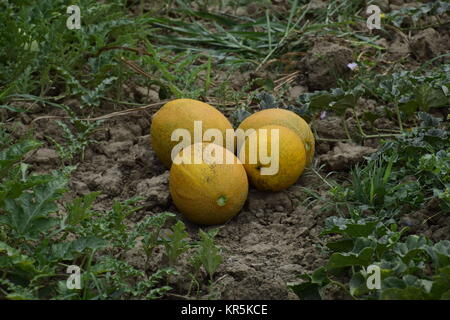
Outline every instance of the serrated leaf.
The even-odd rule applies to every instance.
[[[32,150],[36,149],[43,144],[39,142],[34,140],[25,140],[20,142],[6,148],[0,151],[0,179],[4,174],[8,170],[24,156],[28,152]]]
[[[185,226],[183,222],[179,221],[173,226],[171,233],[162,240],[166,250],[166,255],[169,261],[169,265],[173,265],[178,257],[189,248],[189,244],[187,240],[186,240],[189,235],[185,230]]]
[[[218,268],[223,262],[222,251],[219,247],[215,245],[214,240],[214,233],[218,233],[218,230],[207,232],[200,230],[199,232],[200,240],[197,251],[196,255],[193,260],[196,260],[202,265],[209,276],[211,280]]]
[[[232,116],[233,119],[235,119],[236,123],[239,124],[246,118],[252,114],[243,108],[237,108],[237,109],[233,111]]]
[[[82,221],[86,219],[92,214],[91,210],[90,210],[96,198],[99,196],[100,192],[95,192],[87,194],[83,197],[77,198],[67,205],[68,217],[68,223],[72,225],[77,225]]]
[[[94,236],[90,236],[88,237],[82,237],[70,242],[63,242],[57,243],[52,245],[50,249],[50,258],[55,261],[64,260],[72,260],[76,258],[78,254],[85,253],[86,250],[94,250],[103,248],[107,247],[109,243],[105,240]]]
[[[277,108],[278,104],[276,103],[275,98],[271,94],[264,92],[262,92],[255,97],[260,100],[260,110],[272,108]]]
[[[35,260],[28,256],[23,254],[18,250],[10,246],[4,242],[0,241],[0,269],[6,270],[9,267],[17,267],[24,271],[32,273],[38,272],[37,271],[34,264]]]
[[[62,196],[68,180],[62,176],[55,176],[54,179],[45,184],[37,186],[30,192],[24,193],[19,197],[15,199],[5,199],[5,206],[4,210],[8,213],[5,223],[15,231],[18,236],[28,239],[37,239],[38,234],[49,230],[54,224],[48,214],[57,212],[58,210],[55,200]]]

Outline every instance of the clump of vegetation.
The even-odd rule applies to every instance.
[[[13,144],[3,143],[0,155],[0,265],[2,272],[0,283],[0,297],[10,299],[112,299],[136,297],[147,299],[154,299],[163,296],[173,288],[162,283],[165,278],[178,273],[175,269],[179,256],[193,245],[186,240],[187,234],[184,230],[184,225],[180,220],[174,225],[172,234],[162,239],[159,231],[175,215],[165,212],[145,219],[132,227],[127,226],[126,218],[141,208],[135,205],[139,198],[115,203],[110,211],[104,212],[93,210],[92,205],[100,193],[92,193],[80,198],[75,199],[65,205],[67,214],[58,205],[67,188],[70,170],[56,171],[47,175],[36,175],[29,172],[28,165],[21,161],[24,154],[41,146],[39,142],[32,140],[24,140]],[[142,254],[150,258],[154,247],[164,244],[169,260],[168,266],[151,273],[134,268],[124,257],[127,251],[137,247],[138,238],[143,238]],[[201,265],[205,265],[210,281],[221,259],[216,247],[201,231],[200,236],[205,239],[199,245],[199,253],[195,256]],[[67,271],[69,266],[75,266],[81,270],[80,288],[69,289],[66,283],[70,275]],[[215,253],[204,261],[206,253]],[[216,264],[208,262],[211,257],[216,260]]]
[[[450,214],[449,197],[450,186],[448,178],[450,172],[449,161],[449,127],[441,126],[440,120],[425,113],[419,113],[421,125],[393,140],[387,142],[361,166],[354,167],[349,185],[335,185],[332,190],[333,202],[337,204],[337,211],[342,212],[342,216],[333,216],[327,219],[322,235],[335,234],[340,235],[340,239],[328,242],[325,249],[330,255],[328,262],[310,275],[302,275],[303,282],[289,285],[301,299],[320,299],[329,286],[338,286],[355,299],[448,299],[450,292],[449,281],[450,269],[449,240],[433,242],[422,235],[410,234],[408,225],[401,224],[402,216],[425,206],[432,201],[437,201],[438,211],[434,212],[434,216]],[[381,271],[381,287],[376,290],[369,290],[367,284],[369,266],[378,266]]]

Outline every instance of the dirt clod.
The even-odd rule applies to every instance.
[[[341,118],[335,116],[331,116],[324,119],[316,121],[316,126],[319,137],[325,138],[342,139],[346,138],[346,136]]]
[[[347,66],[352,60],[352,52],[350,49],[334,43],[320,41],[315,44],[308,54],[304,62],[305,67],[308,73],[308,80],[307,78],[308,87],[312,90],[326,90],[335,87],[337,79],[350,74],[350,70]]]
[[[412,37],[410,44],[411,50],[415,56],[419,59],[429,59],[438,56],[442,51],[440,44],[440,36],[438,32],[431,28],[422,31]]]
[[[136,187],[136,194],[146,199],[143,204],[145,208],[150,209],[157,207],[163,208],[167,208],[169,204],[170,195],[168,187],[169,179],[169,171],[166,171],[164,174],[152,177],[153,178],[141,180]]]
[[[363,160],[363,157],[368,155],[376,151],[376,149],[369,147],[362,146],[351,143],[346,143],[338,142],[336,146],[331,151],[326,154],[320,156],[320,161],[326,164],[329,169],[335,171],[340,171],[349,169],[353,165]]]
[[[120,194],[122,190],[122,173],[120,170],[118,165],[114,165],[114,166],[108,169],[103,173],[92,176],[90,180],[91,184],[92,185],[96,186],[105,193],[111,196],[116,196]]]
[[[392,42],[388,48],[389,59],[394,60],[400,59],[400,58],[404,57],[410,53],[410,48],[408,44],[404,39],[400,37],[396,37],[394,41]]]

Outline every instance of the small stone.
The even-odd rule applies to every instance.
[[[400,224],[411,227],[419,224],[419,221],[416,219],[412,217],[408,216],[403,216],[400,220]]]
[[[155,103],[160,101],[159,94],[158,92],[150,88],[146,88],[138,86],[134,88],[135,89],[138,96],[142,97],[145,101]]]
[[[28,161],[32,163],[47,164],[54,164],[58,162],[59,160],[59,156],[57,152],[55,150],[47,148],[39,148]]]
[[[308,89],[306,87],[302,86],[298,85],[300,86],[295,86],[291,88],[290,88],[289,92],[290,98],[294,100],[298,98],[302,93],[304,93],[308,92]]]
[[[258,218],[263,218],[264,217],[264,213],[260,211],[259,211],[254,215]]]

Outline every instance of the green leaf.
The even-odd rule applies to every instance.
[[[450,241],[448,240],[444,240],[437,243],[432,246],[427,246],[425,249],[437,267],[445,267],[450,265]]]
[[[322,300],[321,288],[325,287],[330,281],[327,275],[327,269],[324,267],[320,267],[314,271],[312,275],[304,274],[300,275],[300,278],[304,281],[300,282],[296,282],[288,283],[288,287],[302,300]]]
[[[186,239],[189,235],[185,230],[185,226],[183,222],[177,220],[177,223],[173,226],[171,234],[162,240],[166,250],[166,255],[168,259],[170,266],[174,265],[179,256],[184,252],[188,250],[189,244]]]
[[[420,110],[421,105],[419,101],[415,100],[410,100],[410,101],[403,103],[399,104],[399,109],[406,114],[410,116],[414,114],[416,111]]]
[[[446,266],[446,267],[439,269],[439,273],[433,278],[434,281],[432,287],[430,291],[430,295],[431,299],[443,299],[448,300],[450,297],[450,266]]]
[[[351,295],[354,296],[360,296],[368,292],[367,284],[366,279],[359,271],[358,273],[354,273],[350,280],[349,285],[349,290]]]
[[[393,248],[393,252],[397,254],[406,263],[413,259],[418,255],[424,253],[426,249],[429,242],[425,237],[421,236],[412,235],[407,238],[405,242],[399,243]]]
[[[266,92],[262,92],[255,97],[260,100],[260,109],[263,110],[263,109],[276,108],[278,107],[278,103],[275,100],[274,96]],[[258,84],[262,86],[264,84]],[[266,81],[264,80],[260,79],[263,81]]]
[[[20,113],[28,111],[23,109],[22,109],[10,106],[11,105],[0,105],[0,109],[5,109],[10,111]]]
[[[223,261],[222,252],[221,248],[215,245],[214,241],[214,237],[217,233],[218,229],[207,232],[202,231],[204,230],[199,230],[200,242],[198,243],[198,247],[195,258],[194,256],[195,263],[202,265],[209,276],[210,280],[212,280],[213,276]]]
[[[349,252],[347,253],[333,253],[330,258],[327,264],[327,269],[334,269],[353,266],[368,266],[372,261],[372,257],[374,253],[374,248],[367,247],[363,249],[358,253]]]
[[[416,115],[418,115],[419,119],[421,122],[421,126],[424,127],[429,127],[431,128],[438,127],[440,123],[442,120],[438,118],[434,117],[428,113],[424,112],[420,112]]]
[[[51,245],[49,259],[56,261],[67,260],[71,260],[75,259],[80,254],[86,253],[85,250],[94,250],[107,247],[109,243],[105,240],[94,236],[87,237],[82,237],[70,242],[62,242]]]
[[[392,288],[386,289],[382,291],[380,299],[383,300],[422,300],[426,299],[426,295],[420,288],[414,287],[407,287],[403,289],[397,288]]]
[[[68,223],[71,225],[77,225],[82,221],[86,219],[92,214],[91,210],[94,200],[99,196],[100,192],[92,192],[87,195],[75,199],[67,205],[68,217]]]
[[[303,283],[292,283],[288,284],[288,287],[302,300],[322,300],[322,298],[320,292],[320,287],[318,284],[309,282],[305,282]]]
[[[271,79],[265,78],[257,78],[252,81],[252,83],[253,85],[259,88],[270,91],[273,91],[275,84]],[[270,104],[272,103],[267,104],[263,102],[260,103],[260,108],[262,109],[273,108],[275,104]]]
[[[329,234],[341,234],[346,235],[350,237],[363,237],[368,236],[373,233],[378,222],[379,221],[374,221],[366,220],[362,219],[355,222],[353,219],[348,219],[340,217],[333,217],[326,218],[325,225],[325,230],[321,233],[322,235]]]
[[[11,267],[16,267],[26,272],[31,273],[36,273],[37,271],[35,267],[35,260],[28,256],[23,254],[18,250],[10,246],[4,242],[0,241],[0,269],[5,270]]]
[[[7,171],[16,163],[28,152],[38,148],[43,144],[39,142],[34,140],[24,140],[9,147],[0,151],[0,178],[4,176]]]
[[[54,179],[42,185],[37,186],[30,192],[24,193],[19,197],[15,199],[5,199],[5,209],[7,213],[6,218],[3,222],[13,229],[16,234],[20,237],[32,240],[37,238],[39,234],[47,231],[55,225],[55,219],[48,216],[58,211],[58,207],[54,201],[61,197],[65,189],[67,182],[67,178],[63,176],[55,176]]]
[[[322,284],[327,283],[329,280],[327,274],[327,270],[325,267],[321,267],[317,269],[312,273],[311,278],[310,278],[313,283]]]
[[[252,114],[246,110],[242,107],[239,107],[234,110],[233,111],[231,117],[232,118],[234,123],[239,124],[246,118]]]
[[[176,217],[176,215],[172,213],[168,212],[163,212],[156,215],[150,216],[138,223],[136,230],[137,235],[143,235],[143,239],[142,242],[147,256],[151,256],[150,255],[155,247],[160,244],[160,236],[161,230],[168,220]]]
[[[5,292],[9,292],[6,295],[6,299],[11,300],[36,300],[37,298],[35,294],[31,288],[23,287],[14,283],[13,282],[6,279],[0,279],[0,283],[4,289],[5,288],[6,288]]]
[[[330,249],[335,252],[344,252],[351,251],[354,245],[354,240],[350,239],[340,239],[342,240],[332,241],[327,243],[326,246]]]

